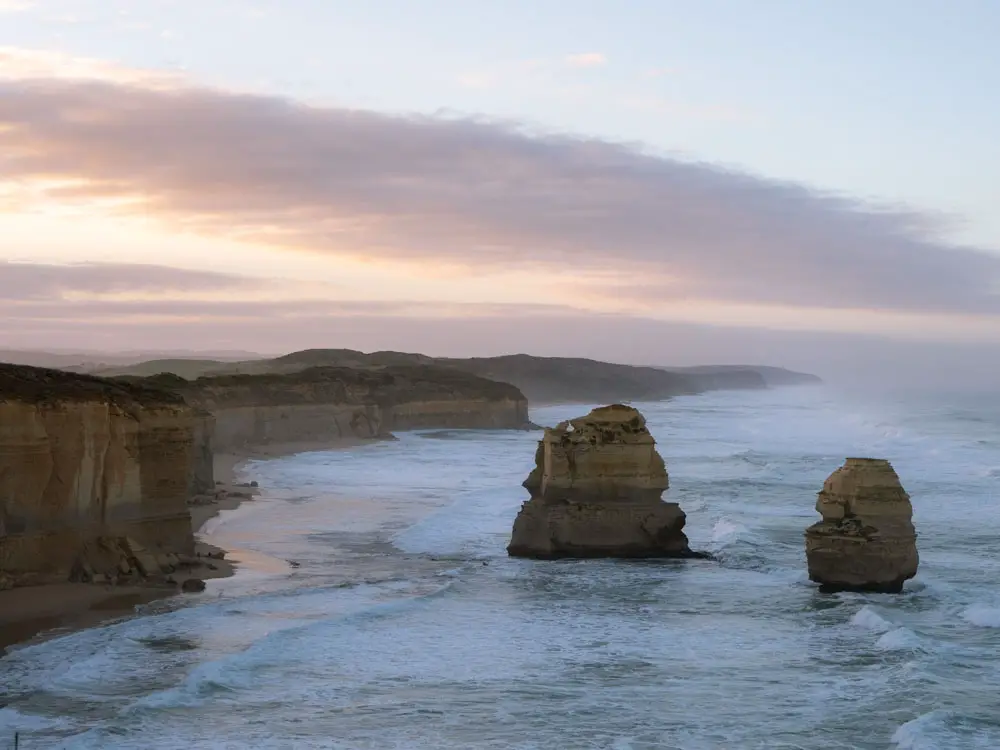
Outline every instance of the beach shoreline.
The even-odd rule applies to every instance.
[[[205,562],[175,578],[175,585],[153,582],[114,586],[88,583],[60,583],[22,587],[0,591],[0,656],[11,646],[24,645],[65,635],[79,630],[141,615],[137,608],[154,601],[179,596],[197,601],[197,595],[179,593],[178,584],[185,578],[214,579],[232,577],[238,565],[224,557],[230,551],[205,540],[203,530],[207,522],[223,511],[233,510],[260,495],[260,488],[251,485],[242,473],[248,461],[264,461],[307,452],[347,449],[375,441],[351,438],[324,442],[297,442],[265,445],[237,452],[217,454],[214,458],[215,490],[214,499],[201,498],[189,504],[196,555]]]

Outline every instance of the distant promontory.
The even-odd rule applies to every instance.
[[[431,357],[423,354],[386,351],[369,353],[348,349],[309,349],[277,357],[233,361],[183,358],[151,359],[134,363],[105,366],[90,365],[65,368],[105,376],[147,376],[169,373],[188,379],[211,375],[231,375],[288,374],[316,367],[341,367],[367,369],[407,366],[433,366],[451,369],[516,386],[533,404],[554,403],[601,403],[631,401],[652,401],[716,390],[760,390],[770,388],[818,384],[822,382],[817,376],[776,367],[751,365],[714,365],[691,367],[639,366],[618,364],[583,358],[546,357],[523,354],[470,358]]]

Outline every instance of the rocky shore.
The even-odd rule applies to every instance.
[[[176,595],[188,580],[200,581],[231,576],[235,570],[233,564],[225,559],[226,550],[195,540],[190,557],[173,556],[176,562],[174,569],[155,581],[142,576],[121,576],[112,581],[62,581],[0,590],[0,649],[34,638],[44,633],[48,637],[134,615],[137,607],[165,597]],[[223,510],[235,508],[253,495],[248,488],[238,485],[235,471],[242,459],[234,456],[220,456],[215,470],[220,478],[216,497],[212,502],[192,505],[190,509],[190,526],[192,534],[198,532],[208,520]]]
[[[131,613],[138,604],[180,592],[195,593],[204,589],[204,580],[233,574],[223,551],[195,538],[210,517],[257,495],[257,487],[236,483],[236,470],[242,461],[355,445],[367,441],[392,438],[391,429],[448,428],[510,429],[527,427],[527,401],[514,386],[438,367],[406,366],[375,371],[344,368],[314,368],[285,375],[236,375],[187,381],[171,376],[109,379],[49,369],[0,364],[0,648],[51,628],[77,626]]]
[[[261,446],[239,453],[217,454],[214,458],[215,485],[212,492],[189,498],[190,527],[195,538],[193,555],[159,581],[139,579],[100,583],[72,582],[68,581],[0,590],[0,652],[11,645],[38,638],[49,638],[71,631],[135,615],[138,607],[170,596],[199,593],[196,584],[190,592],[183,592],[184,581],[204,581],[230,577],[236,572],[237,564],[226,557],[233,551],[211,543],[213,537],[204,531],[207,523],[223,511],[233,510],[258,497],[264,488],[257,487],[255,480],[245,477],[243,466],[248,460],[267,460],[311,451],[348,449],[367,441],[347,438],[337,441],[298,441]]]

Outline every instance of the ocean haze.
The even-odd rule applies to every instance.
[[[36,348],[7,355],[22,363],[62,367],[87,361],[122,365],[150,359],[171,358],[239,360],[278,355],[294,350],[333,345],[363,351],[419,351],[433,357],[487,357],[522,352],[538,356],[583,357],[626,364],[671,367],[734,364],[776,366],[817,374],[833,386],[879,392],[906,391],[995,390],[1000,366],[1000,346],[967,342],[932,342],[835,333],[791,332],[679,324],[606,316],[546,317],[542,322],[514,317],[475,317],[456,319],[354,315],[332,320],[328,318],[304,319],[289,330],[284,320],[254,322],[252,326],[238,322],[211,325],[217,339],[231,342],[236,347],[258,347],[256,356],[244,351],[193,350],[185,347],[189,337],[172,324],[147,323],[142,329],[111,324],[103,328],[78,324],[82,328],[121,347],[131,341],[140,346],[154,340],[167,347],[160,351],[89,351],[50,358]],[[65,341],[75,324],[67,322],[51,330]]]

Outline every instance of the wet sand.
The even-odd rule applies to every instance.
[[[179,595],[177,585],[145,584],[117,586],[68,582],[0,591],[0,655],[9,646],[27,641],[51,638],[76,630],[137,615],[136,607],[160,599]],[[190,506],[193,532],[198,535],[207,522],[222,511],[235,509],[258,494],[260,490],[240,483],[242,466],[249,460],[266,460],[304,452],[350,448],[368,441],[346,439],[332,443],[307,442],[274,444],[238,454],[220,454],[215,457],[216,500]],[[225,551],[201,539],[196,540],[196,555],[205,558],[205,564],[174,577],[178,584],[185,578],[211,579],[233,576],[236,563],[215,556]]]

